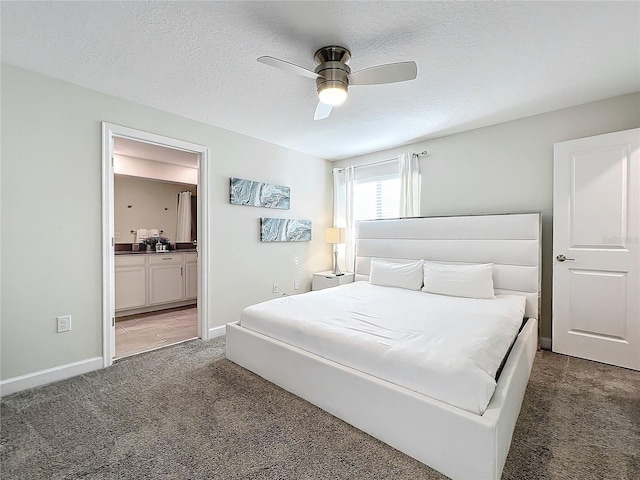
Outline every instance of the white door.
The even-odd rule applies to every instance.
[[[560,353],[625,367],[640,370],[640,158],[640,128],[554,144],[553,295],[553,351]]]

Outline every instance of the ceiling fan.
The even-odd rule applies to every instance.
[[[333,106],[342,104],[346,99],[349,85],[375,85],[401,82],[415,79],[417,75],[417,64],[412,61],[380,65],[357,71],[352,73],[350,68],[347,64],[351,57],[350,51],[344,47],[336,46],[327,46],[319,49],[314,55],[317,66],[313,72],[305,68],[270,56],[262,56],[257,59],[258,62],[309,78],[316,80],[319,102],[314,113],[314,120],[326,119],[331,113]]]

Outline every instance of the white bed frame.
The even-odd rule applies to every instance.
[[[433,217],[360,222],[357,237],[355,275],[356,281],[368,279],[371,258],[408,259],[470,263],[494,263],[494,285],[497,293],[515,293],[527,296],[526,315],[530,317],[517,339],[500,375],[495,392],[484,414],[480,416],[336,363],[243,327],[236,322],[227,325],[226,354],[227,358],[446,475],[454,479],[499,479],[504,466],[538,345],[538,317],[541,274],[541,232],[540,213],[446,217]]]

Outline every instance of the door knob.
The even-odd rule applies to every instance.
[[[562,254],[560,254],[556,256],[557,261],[562,262],[569,260],[569,261],[573,261],[576,259],[572,258],[568,258],[564,255]]]

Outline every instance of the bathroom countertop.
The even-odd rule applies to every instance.
[[[188,253],[192,253],[198,251],[195,249],[174,249],[176,250],[164,251],[160,252],[152,251],[148,252],[144,251],[130,251],[126,250],[122,251],[116,251],[114,252],[116,256],[125,255],[142,255],[140,254],[148,255],[165,254]]]

